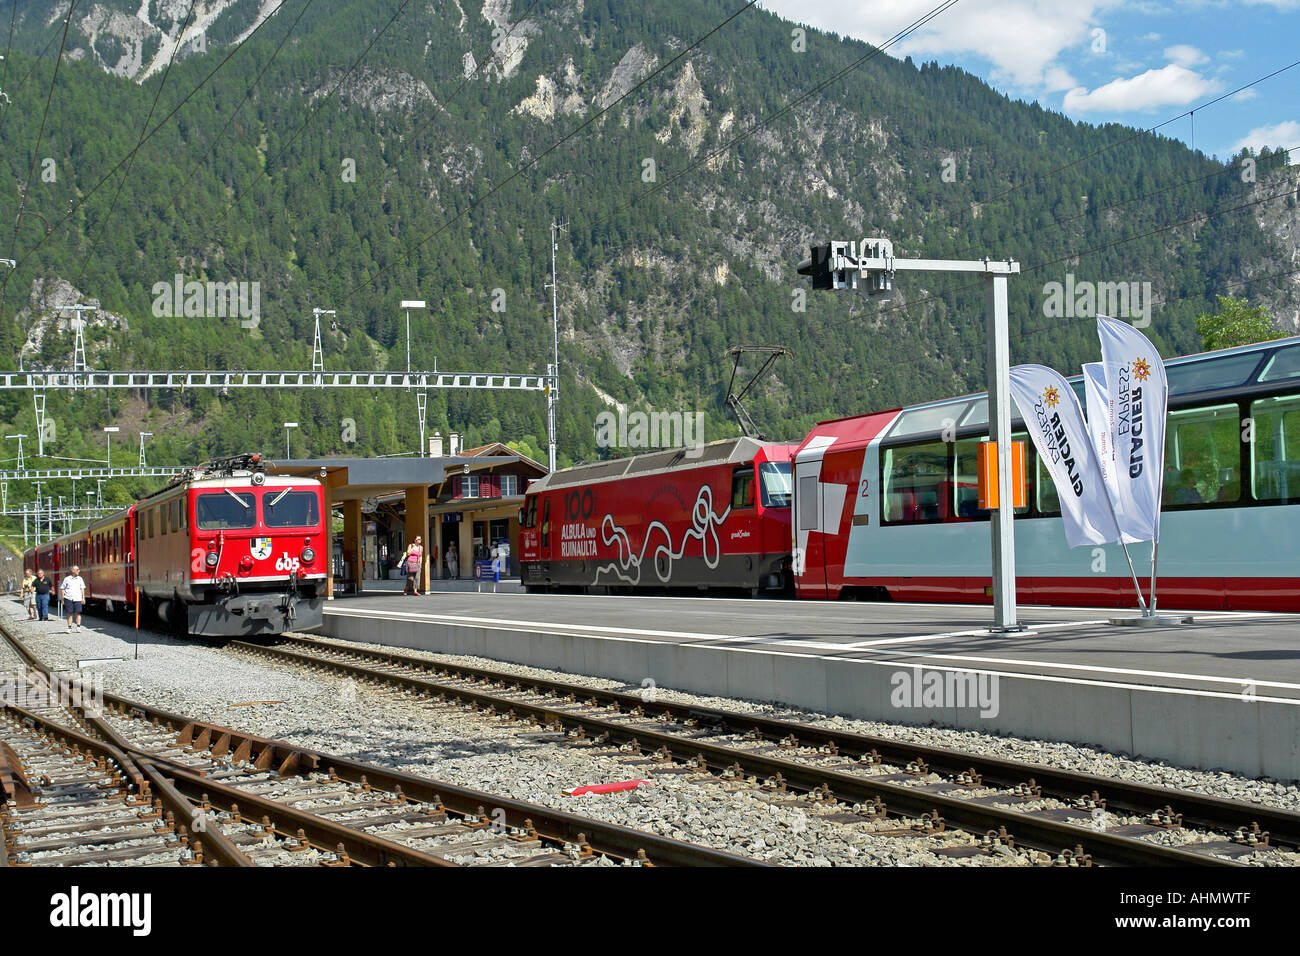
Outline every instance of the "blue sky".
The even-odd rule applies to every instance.
[[[894,55],[960,66],[1011,96],[1036,102],[1076,120],[1096,123],[1117,122],[1148,129],[1300,59],[1300,0],[1138,0],[963,0],[890,50]],[[1195,125],[1185,116],[1159,130],[1223,160],[1242,146],[1300,147],[1300,65],[1195,114]],[[759,5],[792,21],[879,44],[941,3],[932,0],[761,0]]]

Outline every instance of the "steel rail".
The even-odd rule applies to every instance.
[[[279,636],[279,643],[323,650],[418,669],[439,671],[469,679],[492,681],[595,701],[613,708],[639,709],[649,717],[664,715],[679,721],[693,720],[718,725],[741,733],[753,731],[775,743],[793,737],[810,745],[832,745],[838,752],[856,758],[875,752],[882,760],[902,766],[920,758],[935,771],[953,775],[974,770],[988,783],[1010,788],[1033,781],[1045,794],[1069,801],[1095,791],[1107,799],[1107,808],[1143,813],[1166,807],[1183,816],[1184,824],[1214,830],[1250,829],[1253,823],[1270,832],[1274,844],[1300,847],[1300,812],[1082,772],[1006,758],[971,753],[854,732],[825,728],[797,721],[736,712],[701,705],[642,699],[641,695],[595,689],[554,679],[525,677],[472,666],[429,660],[399,652],[350,647],[312,637]]]
[[[1235,862],[1019,812],[988,806],[884,781],[644,728],[633,728],[605,719],[575,714],[501,695],[472,690],[290,650],[235,641],[226,645],[311,669],[333,670],[345,675],[389,684],[423,695],[456,699],[499,715],[523,714],[545,725],[578,728],[601,739],[662,751],[722,772],[736,767],[763,777],[781,777],[797,789],[811,791],[830,790],[837,797],[863,803],[883,800],[889,809],[924,816],[938,810],[946,821],[979,834],[1005,826],[1020,842],[1055,852],[1079,846],[1095,858],[1126,865],[1238,866]]]
[[[177,827],[183,827],[183,821],[193,821],[199,809],[167,783],[155,768],[135,761],[114,744],[85,734],[45,716],[11,704],[7,709],[22,722],[60,739],[66,744],[96,754],[101,760],[115,764],[119,769],[125,787],[136,791],[140,805],[147,805],[151,797],[158,800],[166,811],[170,811]],[[254,865],[217,826],[215,821],[206,822],[201,832],[192,834],[195,861],[207,863],[209,853],[217,866],[245,867]]]
[[[642,858],[651,863],[672,866],[771,866],[758,860],[609,823],[348,758],[324,753],[193,719],[105,692],[106,706],[134,712],[148,720],[168,726],[179,734],[178,743],[198,749],[211,749],[215,755],[231,754],[234,760],[249,760],[262,769],[305,772],[331,769],[345,782],[363,783],[394,793],[401,792],[413,801],[440,804],[453,813],[481,815],[487,810],[503,810],[505,825],[526,830],[532,828],[543,838],[556,842],[588,844],[600,852],[630,860]]]
[[[285,836],[290,836],[300,829],[308,842],[327,852],[342,844],[349,862],[361,862],[370,866],[398,865],[436,867],[460,867],[457,863],[440,856],[412,848],[375,834],[312,813],[189,770],[173,768],[169,771],[170,779],[177,789],[192,799],[213,802],[229,811],[237,805],[241,816],[249,811],[269,818]]]
[[[107,692],[102,693],[105,709],[135,714],[176,731],[182,745],[211,750],[215,756],[231,755],[234,760],[249,760],[261,769],[274,769],[282,773],[306,773],[319,769],[333,769],[344,782],[365,783],[425,803],[440,804],[457,815],[482,815],[486,808],[503,811],[505,825],[525,831],[533,830],[550,842],[588,847],[610,856],[664,866],[770,867],[767,862],[626,827],[339,756],[316,751],[203,722]],[[194,771],[123,740],[126,745],[123,755],[133,754],[178,778]],[[33,668],[48,675],[48,668],[0,622],[0,633]]]

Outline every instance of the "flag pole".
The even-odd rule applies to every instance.
[[[1120,544],[1127,561],[1132,579],[1139,599],[1140,608],[1144,616],[1148,616],[1154,612],[1154,605],[1149,611],[1140,587],[1132,560],[1125,543],[1123,541],[1121,532],[1121,537]]]
[[[1165,457],[1167,433],[1168,411],[1168,391],[1166,387],[1163,413],[1164,425],[1161,432],[1162,444],[1160,458],[1161,467],[1158,490],[1156,500],[1155,525],[1152,541],[1150,591],[1150,606],[1149,615],[1154,616],[1156,612],[1157,602],[1157,574],[1158,540],[1160,527],[1160,517],[1163,505],[1163,488],[1165,476]],[[1156,361],[1160,362],[1163,369],[1163,359],[1158,356]]]
[[[1157,584],[1157,569],[1158,541],[1153,539],[1152,544],[1152,556],[1151,558],[1152,566],[1150,588],[1150,609],[1149,614],[1154,615],[1156,610],[1157,596],[1156,588]]]
[[[1111,496],[1110,486],[1104,479],[1106,473],[1101,462],[1101,456],[1093,437],[1092,423],[1088,422],[1088,452],[1098,470],[1103,476],[1103,492],[1118,535],[1118,542],[1126,559],[1139,601],[1140,609],[1145,617],[1148,613],[1147,605],[1135,572],[1135,568],[1125,542],[1123,532],[1119,527],[1115,504]],[[1083,369],[1087,380],[1087,369]]]

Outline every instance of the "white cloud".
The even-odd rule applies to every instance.
[[[1189,69],[1208,62],[1209,58],[1201,51],[1193,46],[1185,44],[1178,44],[1167,48],[1164,52],[1165,57],[1173,63]]]
[[[961,3],[935,18],[911,37],[890,48],[889,53],[899,56],[950,58],[969,54],[988,60],[994,67],[990,78],[995,84],[1033,91],[1066,89],[1062,83],[1068,75],[1057,59],[1063,51],[1076,46],[1089,51],[1100,10],[1116,6],[1123,0],[985,0],[979,3]],[[825,0],[760,0],[763,7],[789,20],[880,44],[929,11],[934,4],[925,0],[891,0],[846,5]]]
[[[1230,101],[1237,102],[1242,102],[1255,99],[1258,95],[1257,91],[1252,88],[1247,88],[1235,93],[1230,99]]]
[[[1270,148],[1288,148],[1300,145],[1300,122],[1292,121],[1285,121],[1275,124],[1258,127],[1253,129],[1231,147],[1230,152],[1235,153],[1248,146],[1257,151],[1266,146]]]
[[[1114,113],[1148,110],[1169,106],[1185,105],[1220,89],[1220,84],[1175,63],[1157,70],[1153,69],[1132,78],[1120,78],[1091,91],[1081,87],[1070,90],[1065,96],[1063,106],[1067,113],[1103,112]]]

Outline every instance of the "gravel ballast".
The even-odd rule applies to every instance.
[[[881,837],[870,833],[876,827],[897,827],[899,822],[846,824],[819,819],[820,810],[808,802],[690,773],[660,773],[645,759],[572,744],[552,733],[528,732],[478,713],[409,698],[397,692],[323,675],[306,675],[187,639],[176,639],[103,619],[87,619],[91,627],[69,635],[62,624],[28,622],[19,605],[0,604],[6,623],[51,665],[70,667],[87,658],[124,658],[119,662],[90,665],[103,676],[106,690],[214,723],[491,792],[786,865],[1027,865],[1028,859],[1005,852],[957,860],[936,856],[932,849],[972,845],[976,838],[964,833]],[[854,720],[787,709],[757,702],[701,697],[658,688],[666,699],[1013,758],[1292,808],[1300,808],[1300,792],[1293,786],[1146,763],[1069,745]],[[482,659],[399,650],[431,660],[462,663],[520,676],[550,677],[589,687],[638,692],[622,682],[558,673]],[[652,785],[629,792],[571,797],[562,792],[574,786],[635,778],[651,779]],[[138,661],[133,642],[140,637]]]

